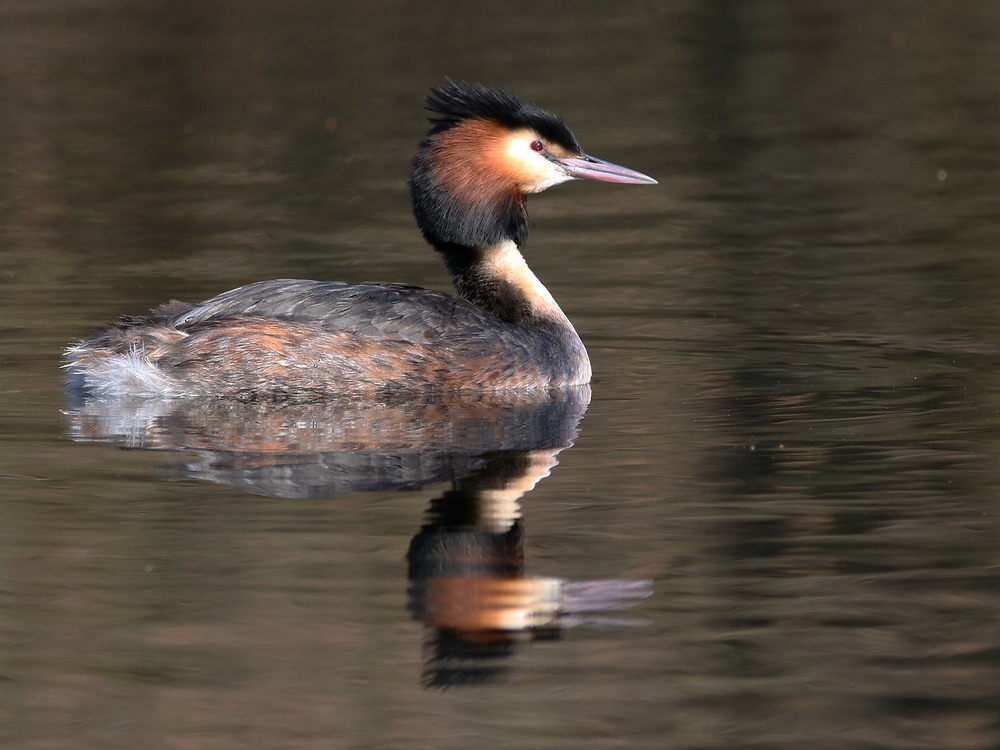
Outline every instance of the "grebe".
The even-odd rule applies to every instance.
[[[590,359],[576,330],[518,252],[528,230],[526,196],[573,178],[622,183],[656,184],[649,176],[584,154],[572,132],[559,117],[510,94],[478,85],[448,79],[426,99],[432,127],[418,147],[409,182],[414,213],[423,236],[443,257],[459,296],[397,283],[357,283],[278,279],[248,284],[196,305],[172,302],[155,309],[150,316],[126,316],[66,350],[69,385],[94,395],[160,397],[235,397],[242,400],[299,398],[354,391],[492,390],[560,387],[590,382]]]

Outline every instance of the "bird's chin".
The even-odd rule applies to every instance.
[[[523,186],[523,191],[528,194],[539,193],[553,186],[575,179],[572,175],[565,172],[554,172],[543,179]]]

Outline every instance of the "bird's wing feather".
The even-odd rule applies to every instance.
[[[509,325],[459,297],[441,292],[402,284],[365,282],[360,283],[279,279],[259,282],[228,291],[171,317],[171,324],[181,330],[191,330],[204,323],[235,317],[264,317],[305,322],[333,331],[350,332],[360,337],[426,343],[440,336],[480,330],[495,330]]]

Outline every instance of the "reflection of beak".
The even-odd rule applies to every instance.
[[[599,159],[584,154],[576,157],[560,158],[553,160],[564,168],[571,177],[579,179],[590,179],[615,183],[636,184],[657,184],[656,180],[640,172]]]

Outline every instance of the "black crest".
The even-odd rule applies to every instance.
[[[581,148],[573,134],[560,117],[509,93],[484,86],[446,78],[443,84],[432,89],[426,104],[427,109],[436,114],[429,119],[433,125],[430,135],[447,130],[463,120],[470,119],[488,119],[497,121],[510,128],[528,127],[533,129],[544,138],[576,153],[581,153]]]

